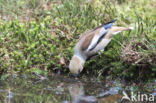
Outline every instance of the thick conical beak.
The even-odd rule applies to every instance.
[[[72,74],[76,79],[78,77],[80,73],[76,74]]]

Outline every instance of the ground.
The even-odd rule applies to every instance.
[[[126,31],[114,37],[103,53],[99,56],[87,62],[85,66],[85,75],[90,74],[94,74],[100,77],[106,74],[111,78],[116,77],[121,77],[138,80],[142,79],[146,81],[155,79],[156,75],[156,8],[156,4],[155,0],[87,0],[25,0],[1,0],[0,5],[0,66],[1,64],[0,70],[1,78],[4,78],[11,74],[17,74],[30,73],[35,72],[39,74],[46,75],[51,71],[59,71],[62,73],[69,73],[68,67],[69,61],[73,54],[73,48],[77,40],[82,33],[90,29],[94,28],[115,18],[119,19],[115,25],[123,26],[127,27],[132,26],[136,29],[130,32]]]

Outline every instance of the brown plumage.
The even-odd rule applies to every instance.
[[[111,40],[112,36],[117,34],[123,31],[127,30],[131,30],[134,28],[130,27],[122,27],[112,26],[114,22],[110,22],[105,25],[100,26],[94,29],[88,31],[82,34],[82,35],[76,44],[75,48],[74,49],[74,54],[70,62],[69,67],[71,73],[75,75],[77,75],[83,70],[83,66],[86,60],[86,59],[102,50],[104,50],[104,49],[108,44]]]

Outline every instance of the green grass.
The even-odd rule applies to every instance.
[[[94,60],[88,61],[85,66],[86,73],[94,73],[94,72],[100,76],[106,72],[110,75],[121,76],[132,78],[154,78],[156,73],[156,20],[156,8],[154,0],[137,0],[139,1],[131,0],[133,1],[125,0],[124,1],[118,0],[92,0],[89,2],[82,0],[58,0],[26,0],[1,0],[0,5],[1,10],[0,13],[0,70],[0,74],[20,73],[24,73],[38,71],[48,72],[50,70],[60,70],[64,72],[68,72],[69,71],[67,67],[72,56],[73,52],[73,48],[77,40],[82,33],[99,25],[107,22],[115,18],[119,19],[115,25],[126,26],[134,26],[136,30],[129,32],[124,32],[124,37],[120,34],[114,37],[110,44],[108,46],[103,54]],[[136,55],[140,55],[140,58],[134,59]],[[133,51],[134,55],[128,51]],[[129,52],[128,56],[124,53]],[[129,60],[130,57],[133,60]],[[95,63],[96,60],[99,63]]]

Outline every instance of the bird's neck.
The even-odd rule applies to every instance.
[[[85,63],[86,59],[86,57],[81,55],[75,54],[77,55],[72,56],[79,59],[82,65]]]

